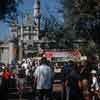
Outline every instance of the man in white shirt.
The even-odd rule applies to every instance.
[[[39,94],[38,98],[39,96],[39,100],[43,100],[44,96],[50,99],[52,99],[49,97],[51,97],[50,93],[51,94],[52,83],[53,79],[52,68],[51,70],[50,66],[48,66],[46,58],[42,58],[41,61],[40,66],[37,67],[34,73],[34,76],[36,85],[36,89],[38,93],[36,94]]]

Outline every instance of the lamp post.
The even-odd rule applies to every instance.
[[[23,43],[22,36],[21,36],[19,40],[19,61],[22,61],[23,55]],[[22,26],[21,29],[22,31]],[[20,33],[22,34],[22,32]]]
[[[20,34],[19,42],[18,46],[19,44],[19,61],[22,61],[23,57],[23,13],[22,15],[22,21]]]

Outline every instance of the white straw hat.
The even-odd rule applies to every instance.
[[[96,74],[96,70],[91,70],[90,74],[91,73],[92,74]]]

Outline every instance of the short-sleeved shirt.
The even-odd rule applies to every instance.
[[[36,89],[50,89],[52,85],[52,70],[49,66],[45,65],[41,65],[37,67],[34,73],[34,76],[36,80]]]
[[[10,73],[8,72],[4,72],[3,75],[2,75],[5,80],[8,80],[9,79]]]
[[[25,78],[25,69],[24,68],[20,68],[18,73],[18,77],[21,78]]]
[[[80,79],[80,74],[73,70],[70,74],[68,78],[69,82],[69,85],[74,89],[79,89],[78,82]]]

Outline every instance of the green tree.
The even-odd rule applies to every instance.
[[[51,14],[49,17],[42,17],[41,21],[42,19],[42,24],[41,22],[44,32],[45,30],[45,35],[44,33],[42,34],[41,34],[40,38],[45,37],[49,40],[47,41],[53,41],[54,42],[55,40],[55,44],[52,45],[53,47],[60,48],[65,48],[63,39],[64,35],[63,23],[59,21],[56,17],[57,16],[55,16]],[[51,44],[49,45],[51,46]]]
[[[4,20],[8,22],[9,20],[13,18],[13,16],[15,16],[17,12],[17,8],[20,2],[21,4],[22,2],[22,0],[0,0],[0,20],[4,19]]]
[[[96,43],[100,43],[99,39],[100,40],[99,36],[100,38],[99,32],[100,34],[100,28],[99,30],[100,22],[100,0],[76,0],[74,4],[74,13],[77,14],[78,18],[77,23],[73,24],[77,26],[76,27],[75,32],[78,33],[79,36],[83,36],[81,37],[88,39],[86,40],[90,39],[93,39]]]
[[[64,5],[64,20],[65,20],[64,22],[65,34],[64,34],[67,39],[77,39],[81,37],[82,38],[84,38],[88,40],[92,40],[91,39],[95,41],[97,44],[100,43],[100,33],[99,35],[100,31],[100,27],[99,29],[100,23],[100,0],[65,0],[63,1],[65,2],[60,4]]]

